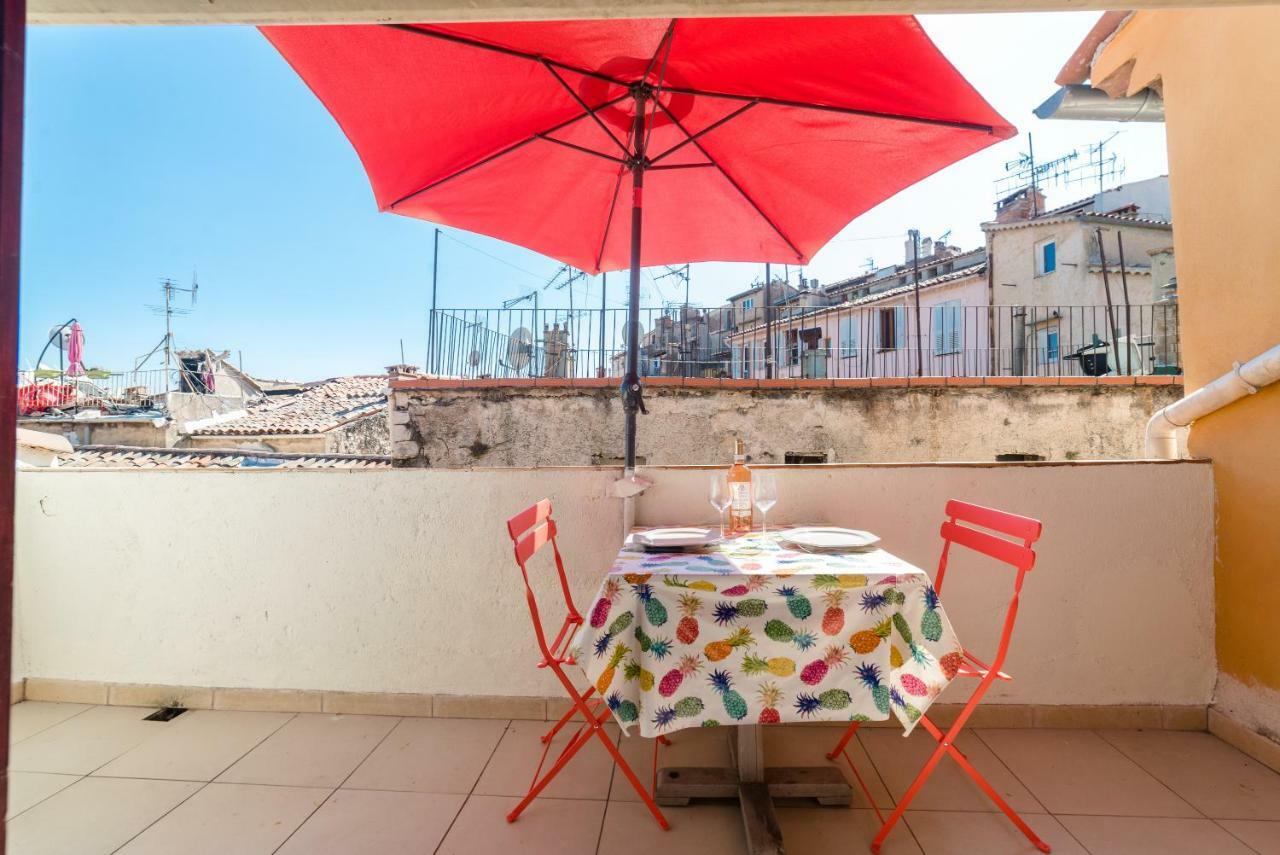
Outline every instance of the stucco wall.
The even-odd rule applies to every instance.
[[[189,685],[506,695],[556,695],[551,678],[533,668],[531,629],[503,525],[507,516],[541,495],[553,498],[577,604],[585,609],[621,538],[619,501],[607,497],[616,469],[312,472],[23,471],[18,474],[15,626],[22,660],[15,673],[53,678]],[[1196,462],[1065,465],[792,467],[779,471],[781,498],[774,519],[840,522],[876,531],[893,551],[926,567],[936,563],[940,514],[947,498],[961,497],[1034,514],[1046,522],[1038,569],[1027,581],[1009,670],[1020,678],[998,696],[1007,702],[1056,704],[1207,703],[1212,686],[1212,487],[1209,466]],[[1011,578],[1005,570],[961,560],[954,565],[942,598],[967,645],[989,648]],[[647,470],[657,485],[637,503],[640,524],[710,519],[705,469]],[[539,578],[539,591],[550,597],[552,577]]]
[[[172,445],[177,435],[176,424],[166,419],[102,420],[60,420],[36,419],[19,421],[20,427],[66,437],[76,446],[93,444],[164,448]]]
[[[734,438],[742,437],[755,461],[783,462],[787,451],[830,452],[827,462],[992,461],[1001,453],[1035,453],[1051,460],[1141,458],[1143,429],[1150,414],[1181,396],[1179,385],[832,387],[820,389],[710,389],[652,384],[645,389],[649,415],[639,417],[638,455],[653,465],[709,464],[731,459]],[[493,388],[393,390],[393,463],[398,466],[436,467],[586,465],[615,459],[623,446],[621,407],[613,387],[523,387],[507,385]]]
[[[1133,92],[1152,83],[1161,86],[1165,101],[1178,274],[1182,342],[1187,388],[1194,389],[1280,342],[1280,290],[1274,284],[1274,272],[1280,264],[1280,242],[1275,239],[1274,201],[1280,182],[1280,162],[1274,151],[1280,116],[1260,106],[1259,94],[1274,92],[1280,83],[1280,55],[1274,45],[1280,34],[1280,6],[1244,9],[1212,9],[1139,13],[1119,31],[1093,68],[1094,81],[1105,81],[1134,63],[1127,87]],[[1280,503],[1280,445],[1276,441],[1280,412],[1280,386],[1276,384],[1195,423],[1188,442],[1192,452],[1212,458],[1218,493],[1217,539],[1218,653],[1222,669],[1238,689],[1225,698],[1229,712],[1275,738],[1280,732],[1280,705],[1273,703],[1280,686],[1280,650],[1275,619],[1280,610],[1280,528],[1275,519]]]
[[[391,454],[388,413],[384,410],[333,429],[326,434],[326,450],[332,453],[386,455]]]

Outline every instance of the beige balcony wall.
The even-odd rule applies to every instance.
[[[508,515],[545,494],[555,501],[574,591],[584,611],[619,542],[619,503],[607,495],[617,470],[579,468],[538,470],[235,471],[219,472],[21,471],[18,475],[16,626],[26,676],[139,684],[513,696],[558,694],[551,677],[535,669],[528,615],[503,524]],[[997,697],[1008,704],[1207,704],[1213,682],[1212,485],[1209,465],[1196,462],[1051,465],[874,465],[789,468],[782,474],[776,520],[845,523],[880,533],[888,548],[921,565],[934,565],[942,505],[952,496],[1022,511],[1046,521],[1040,565],[1028,580],[1009,670],[1020,678]],[[1012,576],[999,568],[958,561],[942,597],[964,641],[980,651],[989,649]],[[656,485],[638,504],[640,522],[710,521],[705,469],[656,469]],[[538,585],[549,596],[550,577]]]

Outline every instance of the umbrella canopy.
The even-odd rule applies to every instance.
[[[940,53],[913,17],[846,17],[818,18],[669,19],[422,25],[273,27],[262,30],[339,122],[363,162],[381,209],[511,241],[592,273],[631,266],[626,161],[635,155],[632,133],[638,90],[648,89],[645,154],[649,158],[641,266],[716,260],[803,263],[854,217],[936,170],[1015,133]]]
[[[712,260],[804,263],[854,217],[936,170],[1015,133],[938,51],[912,16],[814,18],[668,19],[498,23],[269,27],[262,30],[331,112],[361,157],[380,209],[478,232],[519,244],[590,272],[630,268],[627,362],[622,384],[626,417],[626,467],[635,468],[635,413],[643,410],[638,364],[639,269],[644,266]]]
[[[75,377],[85,373],[85,368],[83,364],[85,339],[83,329],[76,320],[70,326],[67,350],[68,367],[66,372],[68,376]]]

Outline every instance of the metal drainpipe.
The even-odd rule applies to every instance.
[[[1155,413],[1146,425],[1145,450],[1148,457],[1158,459],[1175,459],[1179,458],[1176,432],[1178,428],[1190,426],[1193,422],[1267,386],[1280,380],[1280,343],[1242,365],[1235,362],[1233,369],[1206,385]]]

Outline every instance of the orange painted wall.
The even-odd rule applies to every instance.
[[[1159,80],[1165,99],[1186,389],[1192,390],[1280,342],[1280,161],[1276,153],[1280,132],[1276,95],[1280,88],[1280,7],[1139,12],[1123,26],[1093,64],[1094,85],[1131,69],[1128,89],[1131,93]],[[1217,648],[1220,670],[1250,686],[1280,689],[1280,383],[1195,423],[1190,436],[1190,451],[1213,460],[1217,493]],[[1152,497],[1153,501],[1177,502],[1177,497]]]

